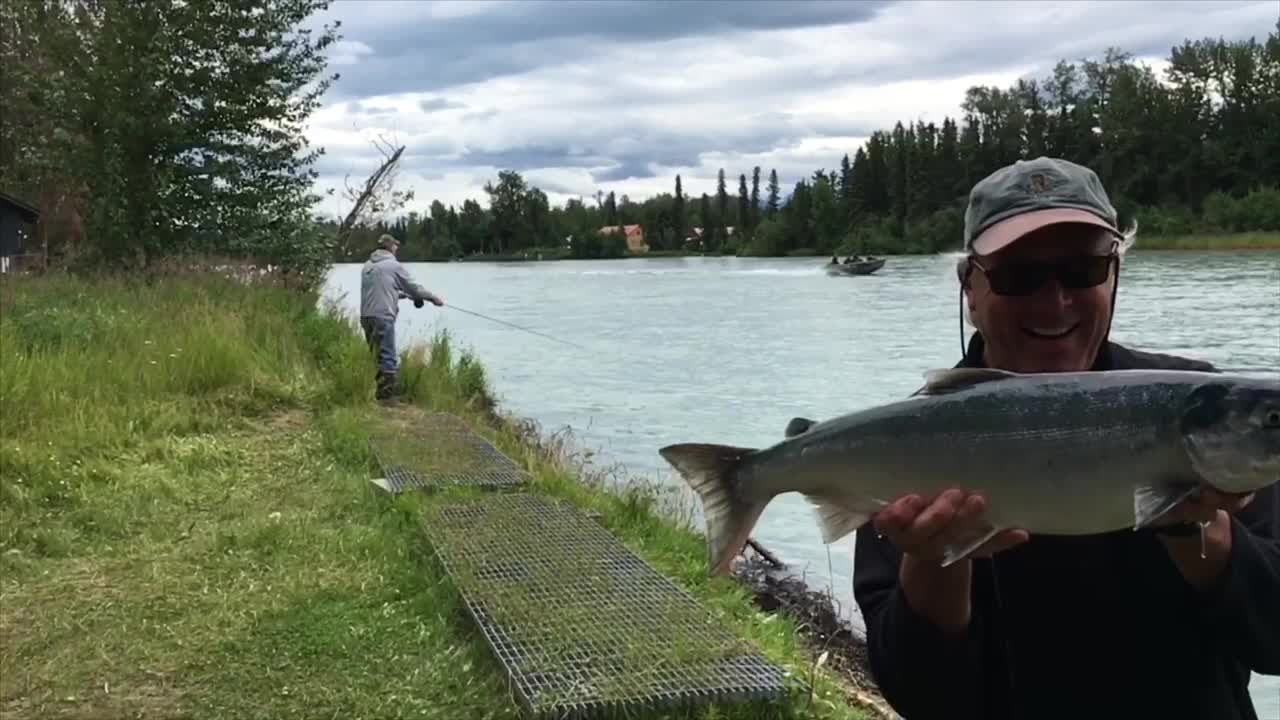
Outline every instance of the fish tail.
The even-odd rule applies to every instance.
[[[751,532],[767,504],[742,500],[738,473],[743,461],[757,451],[752,449],[710,444],[687,443],[667,446],[659,451],[698,495],[700,499],[706,524],[710,571],[712,575],[728,573],[733,559],[747,542]]]

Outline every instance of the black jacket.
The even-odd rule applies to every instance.
[[[1257,719],[1248,691],[1251,670],[1268,675],[1280,674],[1280,489],[1273,484],[1233,518],[1233,554],[1221,583],[1201,592],[1186,583],[1156,536],[1130,530],[1087,537],[1032,537],[1028,542],[990,558],[973,561],[972,622],[965,636],[951,640],[911,610],[897,584],[900,553],[867,525],[856,536],[853,583],[855,597],[865,618],[871,671],[887,701],[907,720],[1137,718],[1216,720]],[[1138,352],[1108,342],[1093,369],[1152,368],[1214,370],[1209,364],[1172,356]],[[982,341],[975,333],[960,367],[982,365]]]

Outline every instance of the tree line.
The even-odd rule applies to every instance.
[[[1059,63],[1045,78],[967,90],[960,116],[937,123],[905,120],[878,132],[837,162],[783,188],[773,167],[720,171],[714,192],[689,195],[676,175],[670,192],[639,200],[608,190],[552,207],[545,193],[507,169],[485,187],[485,197],[449,207],[438,201],[384,223],[368,218],[405,206],[409,193],[359,197],[342,223],[316,217],[315,161],[323,150],[309,146],[302,129],[337,75],[328,71],[324,53],[338,37],[336,26],[306,32],[301,25],[331,0],[26,0],[0,3],[0,188],[41,208],[40,235],[56,262],[94,267],[144,267],[171,256],[221,255],[270,264],[313,286],[332,261],[363,258],[381,231],[401,237],[405,258],[426,259],[544,253],[576,257],[616,257],[628,252],[622,233],[601,235],[600,227],[640,225],[652,250],[767,255],[864,249],[876,252],[933,251],[957,246],[966,191],[976,179],[1017,158],[1056,154],[1092,166],[1103,177],[1126,221],[1137,217],[1147,233],[1280,229],[1280,25],[1263,40],[1190,39],[1171,49],[1164,78],[1115,49],[1098,59]],[[371,176],[366,191],[394,177]]]
[[[591,200],[571,199],[562,207],[549,207],[546,195],[515,172],[504,171],[485,188],[490,207],[468,199],[459,210],[434,201],[427,213],[414,213],[368,228],[365,246],[380,232],[390,232],[403,240],[402,256],[419,259],[526,253],[533,249],[582,257],[613,257],[627,252],[620,235],[600,237],[599,227],[639,224],[652,250],[763,255],[848,252],[932,252],[958,248],[969,187],[987,174],[1018,159],[1046,155],[1063,157],[1092,167],[1105,183],[1125,225],[1136,220],[1147,235],[1280,230],[1280,22],[1265,40],[1188,39],[1171,49],[1163,78],[1125,52],[1111,48],[1100,58],[1059,62],[1045,78],[1019,80],[1010,87],[974,86],[965,93],[959,118],[945,117],[941,122],[903,121],[875,133],[831,169],[821,168],[782,192],[776,170],[756,167],[733,178],[720,169],[715,194],[687,195],[676,175],[673,191],[639,201],[599,190]]]
[[[321,150],[308,146],[302,127],[336,76],[325,74],[324,50],[337,38],[336,25],[314,34],[301,28],[307,17],[329,6],[329,0],[24,0],[0,3],[0,109],[0,187],[38,206],[43,212],[40,232],[56,262],[94,267],[140,268],[175,255],[193,254],[248,258],[280,268],[313,285],[332,261],[331,242],[314,220],[313,165]]]

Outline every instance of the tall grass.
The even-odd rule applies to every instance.
[[[159,433],[199,431],[247,415],[319,401],[342,404],[370,397],[373,386],[366,349],[348,323],[333,311],[317,314],[314,296],[277,288],[256,286],[213,276],[170,278],[147,283],[118,278],[96,278],[7,276],[0,330],[0,391],[5,407],[3,439],[35,436],[77,448],[126,444]]]
[[[360,403],[372,397],[373,381],[368,351],[349,323],[334,311],[318,312],[315,296],[208,275],[159,278],[143,281],[117,277],[29,276],[0,275],[0,496],[0,550],[16,549],[38,554],[61,554],[76,543],[90,542],[103,533],[112,538],[145,512],[96,501],[104,487],[134,498],[142,508],[166,483],[138,484],[127,478],[130,463],[174,439],[225,430],[281,410]]]
[[[370,484],[369,429],[397,414],[375,405],[373,359],[354,325],[310,295],[239,280],[201,275],[145,278],[0,277],[0,667],[22,668],[22,673],[0,673],[0,712],[21,717],[323,717],[361,715],[449,718],[517,716],[497,666],[418,533],[420,497],[388,498]],[[425,345],[404,350],[401,378],[411,404],[460,415],[534,476],[532,491],[564,497],[586,509],[654,566],[695,593],[712,611],[789,670],[792,700],[764,716],[782,718],[856,718],[831,675],[818,672],[792,621],[759,613],[742,585],[706,574],[704,541],[692,528],[658,512],[664,498],[655,488],[612,483],[571,440],[498,413],[482,365],[444,332]],[[712,708],[675,717],[746,719],[750,711]]]

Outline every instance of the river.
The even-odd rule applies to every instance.
[[[656,451],[668,443],[700,441],[762,448],[778,441],[792,416],[821,418],[901,398],[919,388],[924,370],[954,365],[961,355],[957,289],[950,261],[942,257],[892,257],[879,274],[862,277],[826,277],[821,258],[689,258],[503,263],[408,264],[411,274],[450,303],[587,347],[582,351],[463,313],[403,302],[397,330],[401,347],[446,327],[481,359],[503,408],[538,421],[546,432],[569,426],[579,441],[597,452],[597,464],[613,465],[626,474],[681,486]],[[1280,374],[1280,252],[1150,252],[1133,252],[1123,265],[1113,339],[1143,349],[1208,359],[1223,369],[1258,374]],[[802,569],[814,587],[830,590],[847,618],[862,627],[851,591],[852,537],[826,548],[821,541],[809,504],[795,493],[779,497],[765,512],[753,536],[788,562]],[[359,264],[335,266],[325,291],[355,316],[359,301]],[[1261,718],[1280,718],[1280,678],[1254,676],[1253,695]]]

